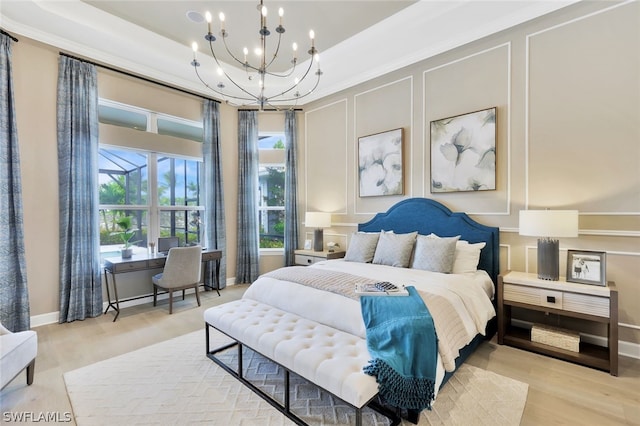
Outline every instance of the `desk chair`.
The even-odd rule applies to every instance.
[[[172,314],[173,291],[182,290],[183,301],[185,296],[185,290],[189,288],[194,288],[198,306],[201,306],[198,290],[201,276],[202,250],[201,246],[170,248],[166,261],[163,272],[152,277],[154,289],[153,298],[153,305],[156,306],[158,289],[162,289],[169,292],[169,313]]]
[[[35,360],[37,353],[37,336],[36,332],[31,330],[13,333],[0,324],[0,389],[2,389],[26,368],[26,381],[27,385],[33,384],[35,365]]]

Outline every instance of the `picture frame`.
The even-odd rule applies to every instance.
[[[359,196],[364,197],[398,195],[404,194],[403,145],[404,133],[403,128],[399,128],[358,138],[358,164]]]
[[[304,249],[307,250],[311,250],[312,246],[312,240],[310,239],[305,239],[304,245]]]
[[[568,250],[567,257],[567,268],[566,281],[570,282],[601,286],[606,286],[606,252],[597,251]]]
[[[496,140],[497,106],[486,109],[432,121],[430,125],[431,149],[431,193],[464,192],[496,190]]]

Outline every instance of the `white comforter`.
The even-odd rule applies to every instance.
[[[484,334],[487,322],[496,315],[491,300],[493,296],[493,287],[490,277],[483,271],[464,274],[444,274],[408,268],[402,268],[337,260],[315,263],[311,268],[321,268],[365,277],[383,281],[390,281],[397,285],[414,286],[425,300],[429,300],[428,292],[445,298],[455,310],[460,322],[457,326],[456,346],[458,350],[465,346],[478,334]],[[278,308],[343,331],[365,338],[366,335],[359,302],[343,296],[287,281],[262,276],[251,285],[243,296]],[[445,370],[452,371],[455,367],[452,361],[458,353],[446,354],[441,353],[439,359],[438,376],[442,379]],[[443,324],[439,328],[436,313],[432,312],[439,336],[442,340]],[[449,329],[451,324],[445,324]]]

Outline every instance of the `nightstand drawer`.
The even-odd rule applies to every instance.
[[[303,255],[295,255],[295,263],[298,265],[311,265],[319,261],[326,260],[326,259],[318,257],[309,256]]]
[[[530,287],[508,284],[504,284],[504,300],[523,303],[537,306],[541,306],[559,309],[563,309],[563,292],[539,288]]]
[[[564,292],[564,309],[568,311],[587,314],[601,317],[610,318],[610,302],[608,298],[588,295]]]

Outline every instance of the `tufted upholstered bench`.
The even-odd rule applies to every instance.
[[[289,411],[288,373],[292,372],[302,377],[356,408],[356,424],[361,426],[362,418],[361,409],[368,405],[393,419],[396,425],[400,421],[395,414],[386,411],[373,401],[378,392],[378,386],[374,377],[364,374],[362,368],[370,359],[365,339],[250,299],[241,299],[207,309],[204,313],[207,341],[207,355],[261,396],[298,424],[305,424],[302,420]],[[234,372],[214,355],[218,352],[227,349],[236,343],[211,350],[209,343],[210,326],[215,328],[235,340],[239,346],[239,356],[242,352],[242,344],[275,362],[285,368],[285,402],[284,407],[242,377],[242,363],[239,361],[238,371]]]

